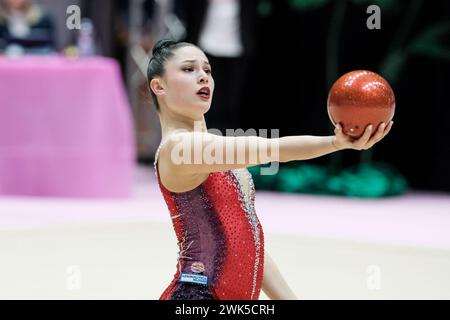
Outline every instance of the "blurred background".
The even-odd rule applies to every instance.
[[[449,1],[395,0],[173,0],[0,0],[0,284],[0,298],[101,299],[158,299],[176,271],[177,245],[167,208],[157,186],[153,168],[154,153],[160,141],[159,117],[152,103],[146,79],[146,70],[153,44],[162,37],[192,42],[203,48],[212,65],[216,88],[211,109],[205,116],[209,129],[279,129],[279,135],[328,135],[333,133],[325,104],[330,87],[343,73],[364,68],[379,73],[391,84],[396,96],[395,124],[390,134],[372,149],[364,152],[348,150],[308,161],[283,163],[277,175],[262,176],[258,167],[250,168],[256,187],[256,210],[266,234],[266,246],[296,293],[304,299],[450,299],[450,146],[448,134],[449,105],[445,95],[450,82],[450,5]],[[379,10],[378,26],[368,23],[375,12],[367,9],[374,4]]]

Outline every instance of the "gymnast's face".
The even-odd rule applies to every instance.
[[[214,81],[211,72],[211,67],[205,54],[198,48],[194,46],[185,46],[175,50],[173,56],[165,63],[165,72],[160,82],[159,91],[154,91],[160,101],[173,112],[186,116],[192,119],[198,119],[210,109],[214,88]]]

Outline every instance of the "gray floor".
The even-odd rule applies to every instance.
[[[449,196],[414,195],[403,198],[378,201],[347,200],[340,198],[273,194],[257,192],[256,208],[265,231],[265,245],[293,290],[303,299],[450,299],[450,240]],[[153,172],[148,168],[138,168],[133,198],[125,201],[103,200],[0,197],[0,299],[157,299],[171,280],[176,270],[177,246],[167,209],[155,184]],[[263,293],[260,299],[267,299]]]
[[[174,274],[177,250],[171,226],[160,223],[98,224],[1,232],[0,237],[1,262],[0,267],[0,299],[157,299]],[[380,246],[340,241],[331,241],[273,234],[266,234],[266,247],[274,258],[285,277],[299,297],[305,299],[450,299],[450,256],[449,252],[386,246]],[[260,299],[267,299],[263,293]]]

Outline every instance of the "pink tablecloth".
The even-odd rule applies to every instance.
[[[54,196],[67,197],[128,197],[131,193],[135,151],[131,112],[126,96],[118,65],[114,60],[99,57],[75,60],[58,57],[26,57],[21,59],[0,58],[0,195]]]

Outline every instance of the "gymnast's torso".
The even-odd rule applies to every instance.
[[[264,234],[260,223],[256,215],[254,206],[255,190],[251,175],[247,169],[236,169],[210,173],[205,181],[195,188],[186,192],[174,193],[165,188],[160,179],[157,164],[159,149],[155,157],[155,171],[160,189],[167,204],[177,238],[179,248],[177,268],[173,279],[161,296],[161,300],[182,299],[186,300],[211,299],[255,300],[259,298],[263,276],[264,258]]]

